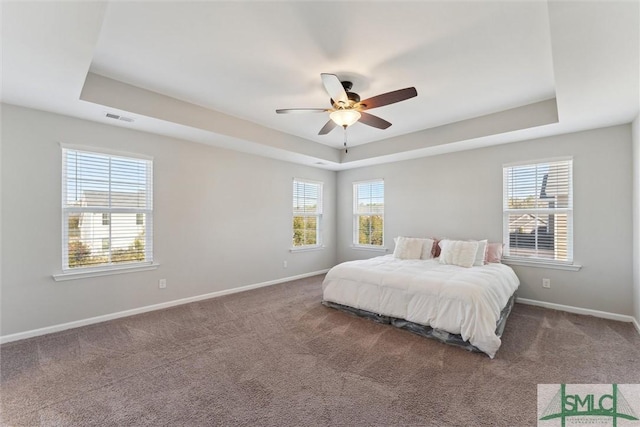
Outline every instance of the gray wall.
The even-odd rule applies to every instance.
[[[633,270],[634,292],[634,316],[639,325],[640,323],[640,114],[632,124],[633,158],[633,237]]]
[[[575,260],[585,267],[578,272],[514,266],[522,281],[520,297],[628,315],[633,314],[640,320],[640,176],[639,124],[620,126],[346,171],[336,173],[174,139],[17,107],[3,105],[1,150],[0,249],[1,336],[135,308],[325,269],[343,261],[380,255],[351,248],[352,224],[352,181],[384,177],[386,189],[385,244],[392,252],[394,236],[403,235],[502,240],[502,164],[511,162],[567,156],[574,156]],[[157,270],[54,283],[51,275],[61,270],[61,154],[58,142],[140,153],[154,157],[154,256],[161,265]],[[324,250],[290,254],[291,180],[294,176],[325,182]],[[540,287],[543,276],[553,280],[550,291]],[[164,277],[169,282],[166,290],[158,290],[157,281]]]
[[[489,239],[496,242],[502,242],[502,165],[506,163],[570,156],[574,158],[574,260],[584,267],[577,272],[527,267],[513,267],[521,280],[519,297],[627,315],[633,314],[632,257],[632,211],[631,200],[632,190],[631,125],[613,127],[401,162],[338,172],[338,261],[366,258],[380,254],[351,248],[352,230],[352,181],[385,178],[385,236],[387,249],[393,250],[393,237],[400,235],[434,237]],[[542,289],[542,278],[551,278],[551,289]]]
[[[326,269],[335,264],[335,215],[336,173],[174,139],[3,104],[1,159],[2,209],[1,336],[169,301]],[[161,265],[157,270],[59,282],[54,281],[50,275],[61,272],[61,151],[58,142],[144,154],[154,156],[154,258]],[[323,181],[325,201],[324,250],[290,254],[292,181],[294,177]],[[158,290],[159,278],[167,278],[167,290]],[[283,268],[283,260],[288,260],[288,269]]]

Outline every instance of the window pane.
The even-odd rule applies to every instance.
[[[111,241],[111,261],[115,263],[137,261],[144,261],[145,252],[144,249],[145,243],[144,235],[145,231],[143,227],[137,224],[137,214],[112,214]]]
[[[294,216],[293,221],[293,246],[300,246],[304,244],[304,217],[298,216]]]
[[[318,243],[317,238],[317,217],[308,217],[296,216],[293,220],[293,246],[314,245]]]
[[[94,153],[90,153],[71,150],[65,150],[64,157],[65,162],[63,171],[65,182],[64,190],[65,194],[64,200],[65,206],[140,208],[145,210],[151,199],[147,189],[150,189],[151,162],[146,160],[124,158]]]
[[[504,186],[505,234],[506,254],[509,256],[544,259],[572,262],[572,160],[564,160],[509,167],[504,167]]]
[[[294,213],[321,213],[321,185],[317,183],[312,183],[301,181],[294,181],[293,200],[293,207]]]
[[[553,232],[549,230],[549,215],[524,214],[520,215],[509,215],[509,247],[511,256],[536,257],[548,259],[554,259],[554,243]]]
[[[571,198],[571,184],[570,169],[569,165],[554,163],[549,166],[546,178],[546,182],[543,181],[542,195],[541,200],[541,205],[544,206],[544,202],[547,202],[549,208],[566,208],[570,207],[572,203]]]
[[[359,201],[357,207],[357,213],[384,213],[384,202],[377,199],[369,199],[365,201]]]
[[[152,161],[65,149],[63,150],[63,213],[67,219],[65,241],[68,258],[63,268],[72,268],[114,264],[115,263],[151,261],[151,238],[145,234],[151,231],[152,185]]]
[[[371,218],[370,216],[360,216],[358,219],[359,223],[358,232],[358,244],[371,244],[371,233],[372,229]]]
[[[369,245],[383,245],[383,220],[382,216],[376,216],[363,215],[358,217],[358,244]]]
[[[93,206],[108,207],[108,197],[103,197],[109,189],[109,157],[102,155],[81,152],[70,150],[65,151],[65,168],[63,169],[66,179],[66,185],[64,189],[66,193],[65,202],[67,206],[77,206],[83,203],[87,206]],[[97,195],[92,192],[97,190]]]
[[[68,220],[68,227],[67,225],[68,233],[68,240],[70,241],[74,239],[79,239],[80,235],[80,230],[79,226],[81,214],[79,213],[74,213],[69,215]]]
[[[383,245],[383,225],[384,203],[384,180],[366,182],[354,183],[354,202],[355,226],[357,230],[354,244],[371,245]]]
[[[71,268],[91,266],[103,264],[139,261],[145,261],[145,251],[146,239],[144,226],[137,221],[138,217],[143,214],[110,214],[111,222],[103,223],[104,214],[97,212],[83,212],[78,215],[70,216],[68,221],[69,225],[67,238],[69,267]]]
[[[89,258],[91,254],[90,248],[78,240],[69,241],[68,248],[68,259],[69,267],[72,268],[89,265]]]
[[[354,184],[354,197],[356,201],[355,205],[356,207],[356,213],[384,213],[384,181],[374,181],[372,182],[360,183]]]
[[[293,185],[293,246],[315,245],[319,243],[319,237],[318,235],[320,216],[322,212],[322,183],[294,180]]]
[[[305,220],[305,229],[309,230],[313,230],[315,231],[317,227],[317,222],[316,217],[306,217]]]
[[[569,235],[571,226],[569,222],[569,216],[566,214],[556,214],[551,216],[550,223],[554,238],[554,243],[555,259],[565,261],[569,261],[570,253],[569,255],[570,233]]]
[[[139,208],[143,209],[146,208],[146,195],[144,190],[136,189],[136,187],[132,187],[129,191],[110,191],[111,201],[111,207],[122,208]]]
[[[312,230],[305,230],[304,237],[305,235],[305,245],[315,245],[317,241],[316,238],[316,230],[314,229]]]

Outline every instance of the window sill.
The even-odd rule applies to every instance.
[[[566,264],[550,262],[540,261],[536,261],[520,259],[507,258],[503,258],[502,261],[505,264],[510,265],[530,267],[552,269],[562,270],[569,271],[579,271],[582,267],[582,265],[576,264]]]
[[[62,273],[51,275],[56,282],[95,277],[111,275],[144,271],[154,270],[158,268],[159,264],[156,263],[155,263],[141,265],[139,264],[127,266],[122,266],[107,268],[100,268],[88,270],[76,271],[67,271]]]
[[[378,252],[385,252],[385,253],[389,250],[385,247],[372,246],[358,245],[352,245],[351,248],[356,250],[360,250]]]
[[[292,247],[288,250],[292,253],[313,251],[322,250],[326,247],[323,245],[313,245],[315,246],[310,246]]]

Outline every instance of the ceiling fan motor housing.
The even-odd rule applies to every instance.
[[[353,85],[353,83],[349,81],[342,81],[341,83],[347,95],[349,102],[349,107],[352,107],[360,101],[360,96],[356,93],[350,91]],[[336,108],[340,108],[340,105],[336,104],[334,100],[330,97],[330,104]]]

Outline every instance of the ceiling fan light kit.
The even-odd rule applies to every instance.
[[[331,109],[311,108],[277,109],[276,114],[316,112],[330,112],[330,119],[317,134],[322,135],[327,134],[337,126],[343,127],[346,133],[346,128],[358,122],[380,129],[387,129],[392,123],[376,116],[363,111],[399,102],[417,96],[416,87],[411,87],[381,94],[361,101],[358,94],[350,91],[353,83],[349,81],[340,81],[335,74],[322,73],[321,78],[325,89],[330,96]],[[346,134],[345,135],[345,148],[346,146]]]
[[[361,116],[360,112],[354,109],[339,109],[330,113],[330,117],[336,124],[345,128],[352,125],[359,120]]]

